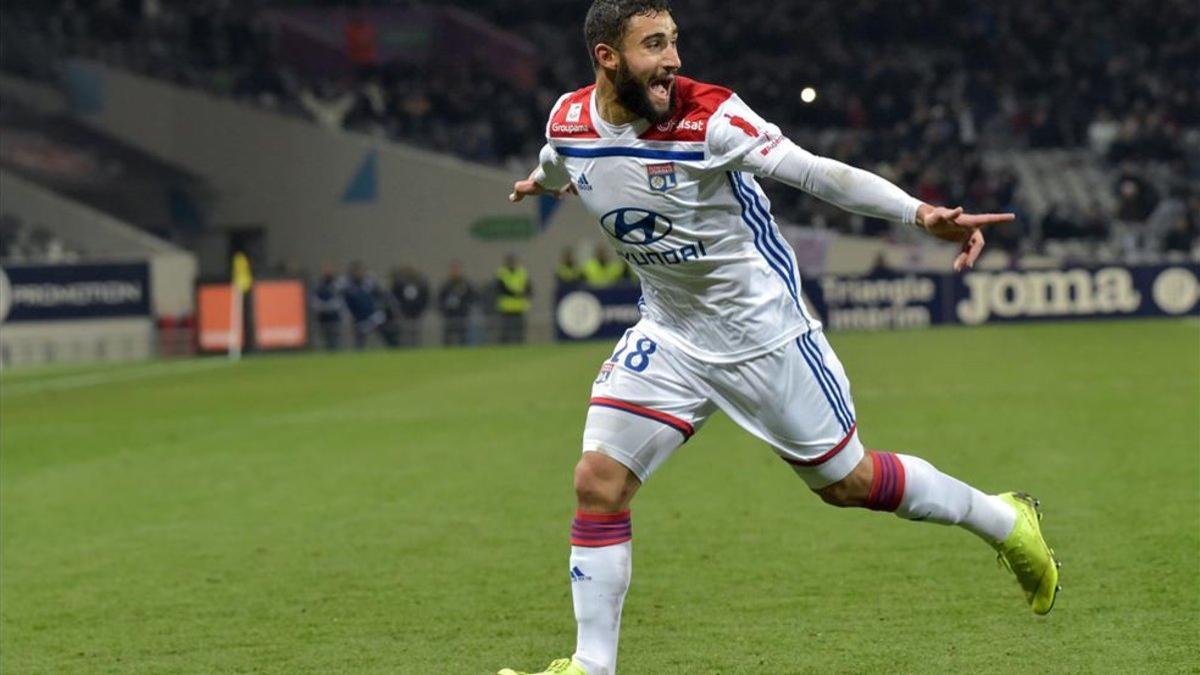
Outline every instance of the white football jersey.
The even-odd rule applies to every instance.
[[[641,326],[648,335],[703,360],[726,364],[764,354],[821,325],[804,308],[796,257],[771,217],[769,200],[754,177],[771,171],[791,145],[778,128],[762,119],[728,89],[679,77],[675,79],[676,112],[669,122],[652,126],[645,120],[622,126],[609,125],[598,115],[593,85],[562,96],[552,111],[547,128],[547,143],[540,155],[543,186],[554,190],[574,183],[581,199],[616,249],[642,280]]]

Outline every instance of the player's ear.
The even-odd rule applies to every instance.
[[[612,70],[618,69],[619,61],[619,55],[616,49],[609,45],[604,43],[598,43],[594,49],[593,55],[596,65],[601,68]]]

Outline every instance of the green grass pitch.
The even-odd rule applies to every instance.
[[[222,360],[8,373],[3,377],[0,474],[0,673],[490,673],[503,666],[533,668],[570,653],[575,639],[567,567],[571,480],[590,383],[611,344],[580,346],[260,357],[227,367]],[[870,447],[913,453],[988,491],[1023,489],[1042,498],[1047,536],[1064,561],[1063,592],[1049,617],[1034,617],[988,547],[961,530],[822,505],[765,446],[719,415],[650,480],[634,504],[634,573],[624,617],[620,664],[623,673],[738,673],[1197,672],[1200,650],[1200,323],[1189,320],[1060,324],[830,336],[849,371],[864,441]]]

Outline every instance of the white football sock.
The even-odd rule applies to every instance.
[[[896,454],[904,469],[904,495],[895,513],[903,518],[960,526],[991,543],[1003,542],[1015,526],[1016,511],[1008,504],[995,496],[986,494],[955,478],[941,472],[928,462],[918,457]]]
[[[926,461],[917,457],[887,452],[872,451],[870,455],[873,465],[873,479],[866,506],[873,510],[892,511],[906,519],[961,526],[991,543],[1003,542],[1015,526],[1016,512],[1012,507],[997,497],[986,494],[938,470]]]
[[[570,573],[575,616],[577,623],[577,645],[573,658],[585,667],[589,675],[615,675],[621,614],[631,575],[631,519],[629,511],[607,514],[592,514],[579,511],[572,525],[571,540]]]
[[[586,668],[589,675],[615,675],[620,625],[623,603],[631,578],[631,541],[600,548],[573,546],[570,558],[574,610],[577,623],[577,643],[574,658]]]

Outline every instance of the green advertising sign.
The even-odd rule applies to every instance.
[[[521,241],[533,238],[537,233],[537,229],[532,218],[527,216],[488,216],[475,221],[470,227],[470,233],[474,238],[485,241]]]

